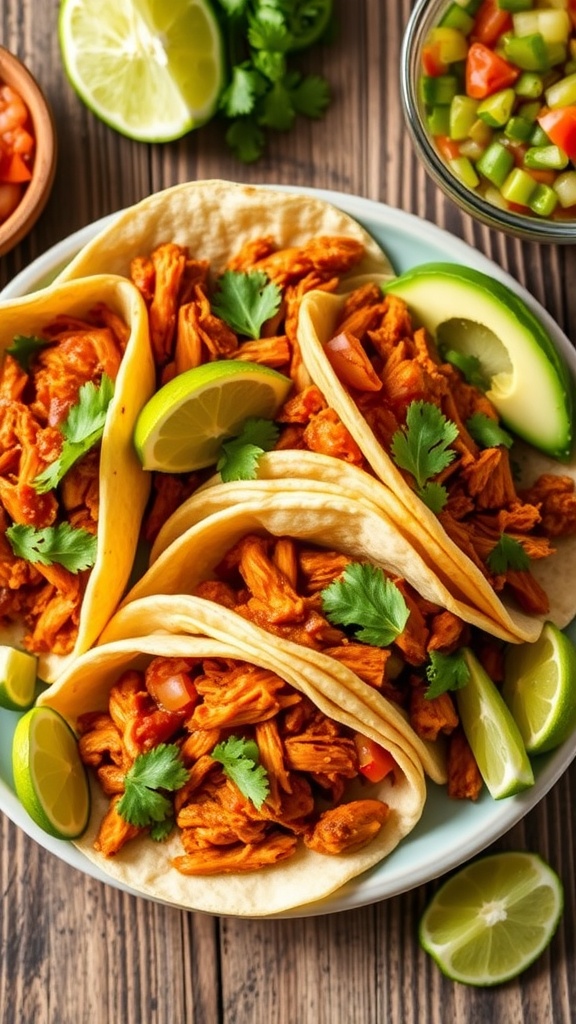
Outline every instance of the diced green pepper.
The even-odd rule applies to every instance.
[[[553,212],[559,202],[558,197],[554,189],[547,185],[538,183],[531,196],[528,204],[531,210],[536,214],[543,217],[549,217]]]
[[[564,209],[576,205],[576,171],[565,171],[559,175],[553,185],[553,188],[558,197],[560,204]]]
[[[521,104],[518,109],[516,114],[534,123],[541,111],[541,103],[537,101],[534,102],[529,102]]]
[[[552,108],[568,106],[576,104],[576,72],[564,77],[546,89],[545,94],[546,103],[548,107]]]
[[[534,33],[530,35],[519,36],[513,35],[507,40],[504,48],[506,59],[521,69],[531,71],[544,71],[550,67],[547,47],[544,39],[540,33]]]
[[[524,11],[532,9],[533,5],[533,0],[498,0],[498,8],[512,12]]]
[[[529,140],[533,131],[534,125],[532,121],[519,115],[511,116],[504,129],[504,133],[507,138],[516,141],[525,142]]]
[[[500,189],[510,172],[514,164],[514,157],[513,153],[499,142],[495,141],[486,149],[476,164],[476,169],[480,174],[494,185]]]
[[[460,4],[453,2],[449,6],[440,19],[440,25],[457,29],[468,35],[474,23],[473,16],[464,9]]]
[[[449,109],[450,113],[449,120],[449,135],[452,140],[462,140],[468,138],[472,126],[476,120],[476,112],[479,104],[477,100],[462,94],[457,94],[453,99]]]
[[[547,43],[548,62],[550,67],[555,67],[565,62],[567,57],[567,49],[565,43]]]
[[[449,161],[449,166],[457,178],[470,188],[476,188],[480,180],[471,161],[466,157],[460,157],[454,158]]]
[[[536,123],[533,128],[529,141],[533,147],[544,146],[549,144],[550,140],[546,133],[539,124]]]
[[[427,37],[427,43],[431,44],[437,52],[439,59],[443,65],[451,65],[458,61],[465,60],[468,52],[468,43],[463,33],[457,29],[444,26],[438,26],[431,29]]]
[[[504,182],[501,188],[502,195],[509,202],[525,206],[529,205],[529,200],[537,184],[534,179],[525,171],[520,168],[514,168],[510,173]]]
[[[524,71],[519,77],[515,84],[515,91],[518,96],[528,99],[535,99],[543,94],[543,82],[541,76],[534,72]]]
[[[509,119],[515,102],[516,95],[513,88],[509,88],[498,91],[480,102],[477,109],[478,117],[491,127],[497,128],[505,125]]]
[[[426,119],[428,130],[432,136],[440,135],[448,137],[450,125],[450,106],[444,105],[435,105],[428,113]]]
[[[559,146],[555,145],[533,147],[529,148],[524,155],[524,163],[526,167],[533,169],[541,169],[562,170],[566,168],[569,162],[568,156]]]
[[[428,105],[449,105],[456,94],[458,90],[458,82],[456,77],[452,75],[429,76],[423,75],[420,80],[421,92],[421,97],[424,103]]]

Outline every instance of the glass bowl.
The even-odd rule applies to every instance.
[[[417,0],[405,30],[401,51],[401,97],[406,124],[416,151],[427,173],[451,200],[461,209],[479,221],[490,227],[529,241],[571,244],[576,243],[576,220],[560,220],[528,215],[502,209],[459,181],[452,173],[435,148],[427,128],[424,108],[419,95],[419,80],[421,73],[421,59],[422,47],[431,28],[438,24],[444,12],[450,5],[450,0]]]
[[[28,108],[35,141],[35,152],[31,179],[28,183],[18,204],[10,215],[0,225],[0,256],[9,251],[28,233],[44,209],[52,187],[56,165],[56,137],[52,112],[42,90],[30,72],[14,54],[0,46],[0,83],[12,87],[21,97]]]

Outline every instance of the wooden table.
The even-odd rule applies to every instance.
[[[445,980],[417,944],[417,923],[435,882],[371,907],[326,916],[282,921],[251,921],[182,912],[127,895],[71,869],[37,845],[0,814],[0,1017],[3,1024],[232,1024],[483,1024],[569,1024],[576,1012],[574,841],[576,821],[573,805],[576,769],[573,765],[536,809],[492,847],[538,850],[566,882],[566,910],[551,948],[518,981],[494,990],[475,990]],[[0,287],[50,246],[90,222],[169,185],[190,179],[220,177],[234,180],[324,187],[376,199],[437,223],[482,251],[520,280],[568,332],[576,322],[576,248],[525,244],[478,226],[451,205],[421,171],[403,126],[398,89],[398,56],[402,34],[410,12],[411,0],[335,0],[340,28],[338,41],[316,52],[309,66],[328,75],[334,101],[326,118],[273,139],[264,158],[249,167],[238,163],[224,146],[221,128],[214,123],[174,144],[149,146],[129,141],[107,128],[82,105],[64,77],[57,39],[57,3],[3,0],[0,16],[0,42],[23,57],[42,84],[52,104],[58,129],[59,161],[54,191],[44,214],[28,238],[0,262]]]

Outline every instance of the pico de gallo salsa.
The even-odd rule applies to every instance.
[[[28,107],[19,93],[10,85],[0,82],[0,224],[7,220],[19,204],[32,175],[35,145],[32,123]]]
[[[565,219],[576,218],[576,0],[457,0],[448,4],[440,20],[427,35],[421,56],[420,96],[425,108],[427,126],[436,149],[452,173],[465,185],[501,208],[540,218]]]

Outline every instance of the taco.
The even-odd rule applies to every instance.
[[[447,785],[450,796],[476,799],[482,786],[481,777],[462,732],[453,695],[446,693],[433,697],[429,692],[430,672],[464,646],[475,648],[495,679],[502,667],[504,643],[464,621],[458,604],[391,522],[386,522],[378,508],[319,482],[293,479],[280,490],[273,481],[252,481],[239,485],[215,485],[197,493],[187,504],[189,528],[161,553],[129,593],[99,639],[106,644],[151,628],[186,632],[189,602],[201,596],[237,617],[237,636],[272,646],[277,661],[303,660],[334,680],[335,690],[371,709],[396,735],[400,744],[418,758],[433,781]]]
[[[299,320],[299,338],[302,357],[312,379],[324,394],[331,409],[352,436],[374,480],[373,501],[380,503],[383,488],[392,493],[398,508],[397,520],[418,546],[437,575],[471,603],[523,640],[532,640],[539,623],[548,618],[563,628],[576,613],[576,602],[561,583],[570,566],[576,567],[576,463],[558,463],[517,442],[510,448],[512,438],[500,429],[499,416],[491,402],[456,366],[442,361],[431,338],[413,323],[406,303],[394,294],[383,295],[380,288],[367,284],[344,297],[310,294],[302,303]],[[446,450],[447,457],[423,482],[416,479],[417,471],[406,455],[409,434],[419,435],[421,446]],[[514,479],[517,463],[523,468],[519,483]],[[489,424],[490,434],[471,424]]]
[[[295,658],[289,666],[278,663],[270,646],[236,641],[236,616],[205,601],[190,599],[187,635],[156,634],[99,647],[82,656],[40,700],[63,714],[78,733],[80,756],[93,774],[91,817],[87,831],[75,845],[108,876],[142,894],[184,908],[222,914],[254,917],[279,913],[324,898],[386,857],[415,826],[424,807],[425,787],[422,770],[367,708],[359,718],[322,672]],[[139,757],[137,773],[154,758],[156,773],[166,758],[170,761],[170,781],[156,774],[153,810],[141,802],[135,807],[130,772]],[[367,746],[380,757],[378,771],[362,769]],[[213,625],[227,625],[227,640]],[[144,630],[151,635],[156,624],[151,622]]]
[[[137,414],[154,387],[154,369],[149,351],[145,306],[136,288],[124,279],[107,275],[53,287],[2,304],[0,314],[0,403],[2,407],[0,441],[0,571],[1,577],[0,642],[24,647],[39,658],[39,676],[46,682],[52,681],[68,660],[92,646],[123,594],[131,572],[150,484],[133,451],[132,435]]]

